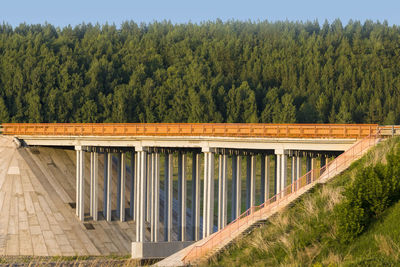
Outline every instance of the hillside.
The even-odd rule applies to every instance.
[[[295,122],[400,124],[400,49],[398,45],[400,38],[400,27],[386,23],[350,21],[346,26],[336,19],[333,23],[303,22],[252,22],[230,21],[224,23],[218,20],[199,24],[173,24],[165,21],[139,25],[129,20],[120,26],[83,24],[73,27],[58,28],[49,24],[39,25],[21,25],[14,28],[4,22],[0,27],[0,122],[258,122],[291,123]]]
[[[400,219],[400,203],[398,199],[378,216],[369,216],[370,223],[350,242],[341,241],[343,234],[339,234],[340,223],[338,217],[338,207],[349,197],[342,194],[355,183],[357,174],[361,172],[368,166],[375,165],[380,162],[386,164],[386,156],[391,148],[399,149],[400,139],[396,138],[381,143],[360,160],[356,162],[345,172],[327,184],[316,187],[311,193],[304,196],[295,204],[270,220],[264,225],[254,230],[246,237],[235,242],[221,254],[213,258],[209,263],[213,266],[275,266],[279,265],[292,266],[351,266],[355,265],[370,266],[398,266],[400,258],[400,239],[398,223]],[[397,181],[400,177],[395,177]]]

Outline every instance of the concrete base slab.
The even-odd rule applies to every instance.
[[[132,242],[132,259],[160,259],[165,258],[190,245],[194,243],[194,241],[187,241],[183,242],[179,241],[173,241],[171,242]]]

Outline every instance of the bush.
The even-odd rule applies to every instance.
[[[374,166],[370,166],[363,169],[356,173],[355,179],[351,185],[344,191],[345,200],[335,207],[335,215],[338,225],[338,236],[342,242],[350,242],[365,230],[374,218],[378,217],[394,202],[400,199],[400,151],[398,148],[395,154],[393,149],[387,156],[387,165],[379,163]]]

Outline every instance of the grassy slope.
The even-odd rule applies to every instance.
[[[381,143],[360,160],[354,163],[348,170],[325,185],[319,185],[283,212],[270,219],[267,224],[255,230],[245,238],[237,241],[231,247],[210,261],[211,265],[220,266],[275,266],[279,265],[292,266],[354,266],[358,265],[367,266],[399,266],[400,256],[400,201],[392,206],[359,237],[351,244],[347,245],[339,243],[336,237],[336,224],[333,212],[334,206],[341,201],[342,197],[341,193],[346,185],[350,183],[356,171],[363,167],[380,161],[384,161],[386,152],[392,147],[400,144],[400,139],[396,138]]]

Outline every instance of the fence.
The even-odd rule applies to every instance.
[[[3,134],[20,136],[27,135],[46,135],[51,136],[55,135],[68,136],[206,136],[229,137],[254,137],[299,138],[343,138],[362,139],[376,132],[378,125],[374,124],[273,124],[231,123],[132,123],[128,124],[116,123],[105,124],[87,123],[2,123]]]
[[[251,207],[224,228],[213,235],[206,241],[200,245],[195,245],[186,255],[183,259],[183,263],[187,264],[202,257],[206,256],[208,252],[212,251],[222,245],[224,245],[257,221],[265,219],[280,207],[284,206],[313,186],[318,182],[324,182],[348,168],[352,162],[362,156],[368,149],[376,144],[380,134],[374,134],[357,142],[349,149],[332,161],[321,168],[317,168],[310,171],[280,192],[261,205]]]

